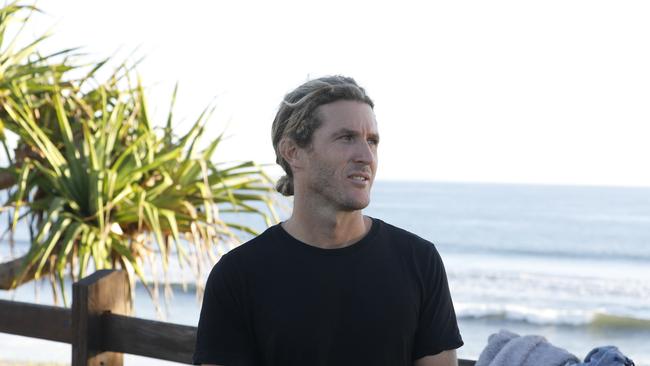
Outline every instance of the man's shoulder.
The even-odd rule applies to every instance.
[[[274,248],[270,248],[275,241],[275,232],[279,224],[267,228],[267,229],[258,235],[230,250],[226,255],[231,258],[247,258],[247,257],[263,255],[268,251]]]
[[[380,231],[381,235],[388,238],[392,241],[401,244],[406,244],[423,249],[429,249],[435,247],[431,241],[427,240],[412,232],[381,220],[374,218],[379,224],[381,229]]]
[[[399,254],[404,257],[409,258],[416,262],[429,262],[433,260],[437,261],[441,260],[440,255],[434,243],[410,231],[385,222],[381,220],[376,219],[380,225],[381,240],[386,240],[388,245],[395,254]]]
[[[212,272],[218,272],[226,274],[234,274],[241,275],[248,272],[252,269],[260,268],[277,250],[274,243],[276,225],[268,228],[263,232],[242,244],[237,246],[221,256],[217,263],[213,267]]]

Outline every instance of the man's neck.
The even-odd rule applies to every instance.
[[[361,211],[341,212],[329,213],[323,210],[304,210],[299,206],[294,205],[294,210],[291,217],[281,225],[293,237],[307,244],[324,249],[332,249],[345,247],[355,243],[365,236],[372,224],[372,220],[368,217],[363,216]]]

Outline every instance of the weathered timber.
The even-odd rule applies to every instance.
[[[126,315],[130,314],[130,295],[128,287],[128,279],[126,273],[121,271],[101,270],[73,284],[73,297],[72,320],[73,331],[72,338],[72,361],[71,366],[123,366],[123,353],[110,352],[103,349],[103,313],[108,312],[116,314]]]
[[[106,350],[155,358],[170,361],[191,364],[196,338],[196,327],[161,322],[111,314],[105,314],[103,320],[104,328],[104,346]]]
[[[28,303],[14,301],[0,300],[0,331],[6,333],[67,343],[71,342],[71,311],[65,308]]]

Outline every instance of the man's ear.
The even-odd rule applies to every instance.
[[[301,169],[303,164],[302,159],[303,152],[301,148],[290,138],[285,137],[280,141],[279,146],[279,151],[282,157],[289,165],[294,173],[297,169]]]

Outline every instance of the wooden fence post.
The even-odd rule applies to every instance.
[[[122,315],[130,315],[130,297],[127,274],[122,271],[100,270],[73,284],[72,323],[72,361],[71,366],[123,366],[123,354],[104,351],[102,324],[102,315],[107,312]]]

